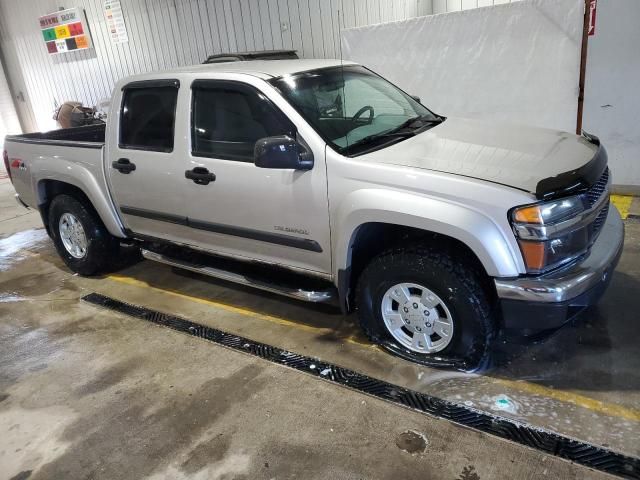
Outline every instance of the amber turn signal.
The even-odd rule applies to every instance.
[[[519,209],[514,212],[514,220],[519,223],[542,224],[543,222],[541,211],[540,207],[536,205]]]
[[[544,269],[546,262],[546,248],[544,242],[527,241],[519,240],[519,244],[528,270],[533,270],[538,271]]]

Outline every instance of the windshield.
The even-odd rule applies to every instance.
[[[442,118],[434,114],[411,97],[386,80],[361,66],[346,66],[322,69],[281,77],[271,82],[298,111],[334,149],[346,155],[361,153],[399,141],[424,129],[426,125],[434,125],[442,121]]]

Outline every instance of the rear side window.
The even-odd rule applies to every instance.
[[[239,161],[252,162],[255,143],[261,138],[280,135],[295,136],[295,128],[285,115],[260,92],[251,86],[235,82],[202,80],[193,83],[192,128],[192,155]]]
[[[164,152],[172,152],[174,144],[174,130],[178,88],[178,81],[159,81],[157,82],[138,82],[126,86],[124,91],[120,124],[120,148],[146,150]]]

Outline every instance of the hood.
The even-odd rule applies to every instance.
[[[606,156],[596,137],[582,137],[565,132],[535,127],[497,122],[455,118],[448,118],[445,122],[420,134],[383,149],[362,156],[369,161],[425,169],[475,178],[508,186],[536,194],[540,198],[549,198],[561,191],[570,192],[579,187],[587,187],[598,179],[606,165]],[[602,150],[602,155],[595,154]]]

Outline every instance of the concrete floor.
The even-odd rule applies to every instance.
[[[328,361],[403,386],[519,420],[634,456],[640,456],[640,354],[636,343],[640,305],[640,222],[628,219],[626,250],[602,305],[587,312],[579,322],[536,344],[508,341],[497,346],[492,369],[480,376],[420,367],[393,357],[367,342],[351,318],[329,308],[319,308],[181,272],[145,261],[107,277],[88,279],[72,275],[61,262],[34,212],[25,214],[13,201],[9,181],[0,179],[0,479],[117,478],[305,478],[416,478],[470,480],[494,478],[605,478],[609,476],[527,448],[439,420],[334,385],[296,371],[78,301],[81,296],[93,291],[165,312],[180,315],[217,328]]]

